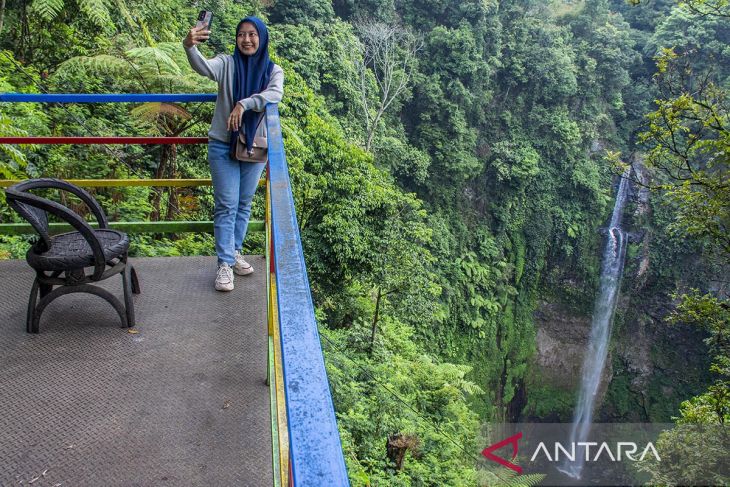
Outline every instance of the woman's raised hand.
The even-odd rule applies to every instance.
[[[210,30],[208,30],[207,26],[199,27],[194,26],[190,30],[184,40],[183,43],[185,47],[189,48],[202,42],[209,39],[210,35]]]

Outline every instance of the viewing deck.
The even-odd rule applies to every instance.
[[[251,257],[256,274],[236,279],[236,290],[228,294],[213,291],[216,257],[134,259],[143,293],[134,297],[137,328],[121,329],[119,317],[110,305],[79,286],[75,269],[66,270],[61,283],[73,294],[63,295],[43,311],[39,334],[25,332],[26,308],[33,286],[33,272],[25,261],[0,261],[0,485],[70,486],[97,485],[146,486],[150,485],[347,486],[349,481],[324,362],[297,221],[277,105],[266,106],[269,149],[265,185],[265,221],[250,223],[249,231],[264,231],[266,257]],[[215,94],[0,94],[0,102],[74,103],[215,101]],[[0,137],[0,144],[206,144],[207,138],[191,137],[89,137]],[[213,221],[111,221],[109,227],[129,233],[213,232]],[[82,187],[190,187],[210,185],[210,179],[78,179]],[[38,232],[29,222],[0,222],[0,236]],[[117,296],[123,293],[121,279],[93,281]],[[50,233],[69,231],[68,224],[83,222],[61,212],[65,224],[49,223]],[[0,187],[10,187],[20,181],[0,179]],[[53,201],[40,208],[47,213]]]
[[[25,329],[26,304],[35,272],[22,260],[0,260],[0,479],[0,485],[69,486],[232,485],[273,486],[271,391],[266,384],[268,335],[267,331],[266,262],[262,256],[251,256],[255,274],[236,278],[234,292],[222,293],[213,290],[216,257],[133,258],[143,292],[134,297],[137,319],[136,334],[120,327],[120,317],[106,301],[89,294],[71,294],[54,301],[42,315],[40,334],[28,334]],[[102,281],[99,285],[121,298],[121,277]]]

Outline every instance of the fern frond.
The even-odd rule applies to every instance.
[[[6,163],[0,157],[0,176],[4,179],[13,179],[22,175],[21,169],[25,167],[27,163],[25,155],[15,146],[8,144],[0,144],[0,153],[4,154],[11,160],[11,164]]]
[[[126,51],[125,55],[138,64],[140,73],[147,79],[153,79],[157,76],[162,75],[181,75],[180,68],[170,56],[162,50],[156,47],[143,47],[133,49]]]
[[[0,113],[0,136],[27,136],[27,131],[19,128],[12,125],[12,121],[9,117],[2,113]]]
[[[94,24],[100,27],[112,26],[112,23],[108,8],[106,6],[103,0],[79,0],[79,8]]]
[[[65,72],[75,72],[80,68],[95,74],[100,74],[107,75],[111,74],[122,75],[128,75],[130,70],[129,64],[123,59],[110,55],[102,54],[93,57],[81,56],[74,57],[67,60],[60,64],[58,69],[55,74],[62,74]]]
[[[484,392],[480,386],[473,382],[465,380],[462,380],[459,384],[460,388],[466,393],[472,395],[480,394]]]
[[[3,158],[0,158],[0,178],[5,179],[11,179],[19,177],[24,177],[21,170],[26,166],[27,161],[24,153],[19,150],[16,146],[8,144],[0,144],[0,154],[4,154],[10,159],[10,163],[3,161]],[[26,131],[12,125],[12,120],[4,114],[0,113],[0,136],[23,136],[28,135]]]
[[[136,30],[138,27],[135,21],[131,15],[125,1],[123,0],[116,0],[115,2],[118,10],[122,15],[127,24],[131,29]]]
[[[34,0],[31,6],[31,11],[37,14],[45,20],[50,21],[54,19],[62,10],[64,6],[64,0]]]
[[[140,24],[143,34],[144,37],[149,47],[154,47],[157,45],[156,44],[145,22],[141,20],[140,19]]]
[[[184,48],[180,42],[161,42],[156,46],[165,52],[180,68],[183,73],[193,75],[193,78],[196,78],[200,81],[204,80],[190,67]]]
[[[516,487],[530,487],[538,485],[546,476],[545,474],[530,474],[528,475],[521,475],[514,478],[514,483],[510,483],[511,486]]]
[[[160,102],[150,102],[148,103],[142,103],[131,110],[132,115],[147,120],[153,120],[162,115],[166,115],[174,117],[178,117],[184,120],[188,120],[191,118],[191,114],[184,108],[176,104]]]
[[[496,475],[490,468],[485,470],[479,470],[479,479],[478,484],[481,486],[518,487],[532,487],[538,485],[547,476],[544,474],[529,474],[519,475],[515,472],[507,469],[499,469],[500,474]]]
[[[187,58],[183,47],[180,42],[162,42],[158,43],[156,47],[167,54],[170,58],[174,60],[178,66],[184,66],[187,62]]]
[[[282,119],[281,124],[282,131],[288,138],[292,138],[287,140],[288,143],[291,143],[290,140],[296,141],[299,147],[304,147],[305,145],[304,143],[297,133],[295,128],[293,126]]]
[[[201,92],[205,93],[216,91],[216,85],[209,80],[198,77],[181,75],[159,75],[152,78],[146,78],[149,91],[165,93],[166,92],[186,92],[184,93]]]

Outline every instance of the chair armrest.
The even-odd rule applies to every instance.
[[[58,203],[30,193],[18,191],[16,187],[20,185],[15,185],[6,189],[6,193],[13,199],[21,203],[37,208],[54,215],[60,218],[68,223],[83,236],[91,248],[94,258],[94,272],[91,279],[96,281],[100,279],[106,267],[106,260],[103,251],[103,246],[96,236],[94,230],[83,218],[64,206]],[[39,186],[42,187],[55,187],[53,186]]]

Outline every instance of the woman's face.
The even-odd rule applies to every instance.
[[[237,34],[236,40],[236,44],[240,52],[244,55],[250,56],[255,54],[257,52],[259,45],[259,39],[258,32],[254,24],[249,22],[244,22],[241,26]]]

